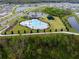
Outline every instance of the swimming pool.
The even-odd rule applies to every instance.
[[[37,19],[31,19],[33,20],[24,21],[20,23],[20,25],[30,27],[28,28],[35,29],[41,29],[39,30],[47,29],[49,27],[48,24]]]

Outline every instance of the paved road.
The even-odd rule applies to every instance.
[[[35,35],[48,34],[70,34],[73,35],[71,34],[75,35],[79,35],[79,33],[67,32],[47,32],[45,33],[32,33],[22,34],[20,35]],[[4,21],[0,23],[3,24],[7,22],[8,21],[12,20],[17,17],[20,16],[24,15],[22,14],[24,13],[21,13],[17,14],[8,19],[7,19]],[[19,36],[20,34],[16,34],[4,35],[0,34],[0,36]],[[1,33],[5,31],[9,26],[9,25],[1,31],[0,32]],[[35,9],[34,7],[33,9]],[[30,9],[30,11],[31,11],[31,10]],[[29,11],[28,10],[28,12],[29,12]]]
[[[5,20],[1,22],[0,23],[1,25],[6,23],[8,21],[12,20],[17,17],[20,16],[26,15],[22,12],[17,14],[16,14],[10,18]],[[31,9],[27,8],[28,13],[29,12],[33,10],[41,7],[41,6],[37,7],[31,7]],[[24,9],[24,11],[25,11],[25,10]]]
[[[4,29],[0,31],[0,34],[6,30],[8,28],[9,28],[10,25],[6,25],[8,26],[4,25],[4,24],[10,21],[11,20],[12,20],[17,17],[25,15],[22,11],[21,13],[16,14],[10,18],[5,20],[1,22],[0,23],[4,28]],[[32,7],[32,9],[29,9],[28,7],[27,11],[29,12],[37,8],[42,7],[40,6],[38,7]],[[24,11],[25,11],[25,10],[24,9]],[[5,28],[5,26],[6,26],[6,27]]]
[[[18,13],[20,14],[17,14],[8,19],[5,20],[0,23],[0,24],[4,24],[8,21],[12,20],[17,17],[20,16],[24,15],[22,13]]]

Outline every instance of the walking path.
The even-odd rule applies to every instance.
[[[8,19],[7,19],[0,23],[3,24],[4,24],[8,21],[12,20],[17,17],[22,15],[24,15],[20,13],[18,14],[17,14]]]
[[[23,35],[21,36],[25,35],[27,36],[30,35],[40,35],[53,34],[64,34],[75,35],[79,35],[79,33],[67,32],[44,32],[46,33],[42,32],[44,33],[33,33],[21,34],[14,34],[4,35],[0,34],[1,37],[10,36],[16,36]]]
[[[5,36],[13,36],[26,35],[39,35],[43,34],[41,35],[50,34],[64,34],[75,35],[79,35],[79,33],[69,32],[63,32],[65,31],[61,32],[47,32],[43,33],[45,32],[39,33],[32,33],[20,34],[14,34],[2,35],[1,33],[4,32],[8,27],[9,29],[9,25],[7,25],[4,29],[0,31],[0,35],[0,36],[4,37]],[[0,23],[2,24],[6,23],[6,22],[11,20],[19,16],[23,16],[25,14],[21,13],[19,13],[15,15],[10,18],[5,20],[2,22]],[[23,11],[29,11],[27,13],[35,9],[38,9],[39,7],[43,7],[41,6],[37,7],[34,7],[30,9],[29,8]]]

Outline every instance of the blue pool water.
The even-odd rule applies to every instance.
[[[77,22],[75,17],[69,17],[68,20],[69,24],[79,32],[79,26],[78,22]]]
[[[33,25],[31,26],[39,27],[44,25],[45,27],[45,25],[48,26],[46,24],[38,20],[34,19],[33,19],[31,24]]]
[[[32,29],[41,29],[39,30],[47,29],[49,27],[48,24],[37,19],[34,19],[26,21],[19,23],[23,26],[26,26]]]

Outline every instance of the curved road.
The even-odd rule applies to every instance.
[[[0,37],[1,36],[13,36],[26,35],[39,35],[43,34],[41,35],[46,34],[66,34],[75,35],[79,35],[79,33],[67,32],[63,32],[65,31],[61,32],[47,32],[43,33],[45,32],[41,33],[33,33],[21,34],[15,34],[3,35],[1,33],[4,32],[8,27],[9,29],[9,25],[7,25],[4,29],[0,31]],[[16,14],[16,15],[11,17],[11,18],[4,20],[6,21],[1,22],[2,25],[8,21],[9,21],[19,16],[23,16],[23,13],[20,13]],[[30,11],[29,9],[28,13]],[[33,9],[35,9],[34,7]],[[38,6],[38,8],[39,8],[39,7]],[[32,10],[32,9],[31,8],[31,10]]]
[[[14,34],[4,35],[0,34],[1,37],[10,36],[15,36],[24,35],[28,36],[29,35],[41,35],[54,34],[64,34],[75,35],[79,35],[79,33],[67,32],[44,32],[46,33],[42,32],[44,33],[33,33],[21,34]]]

